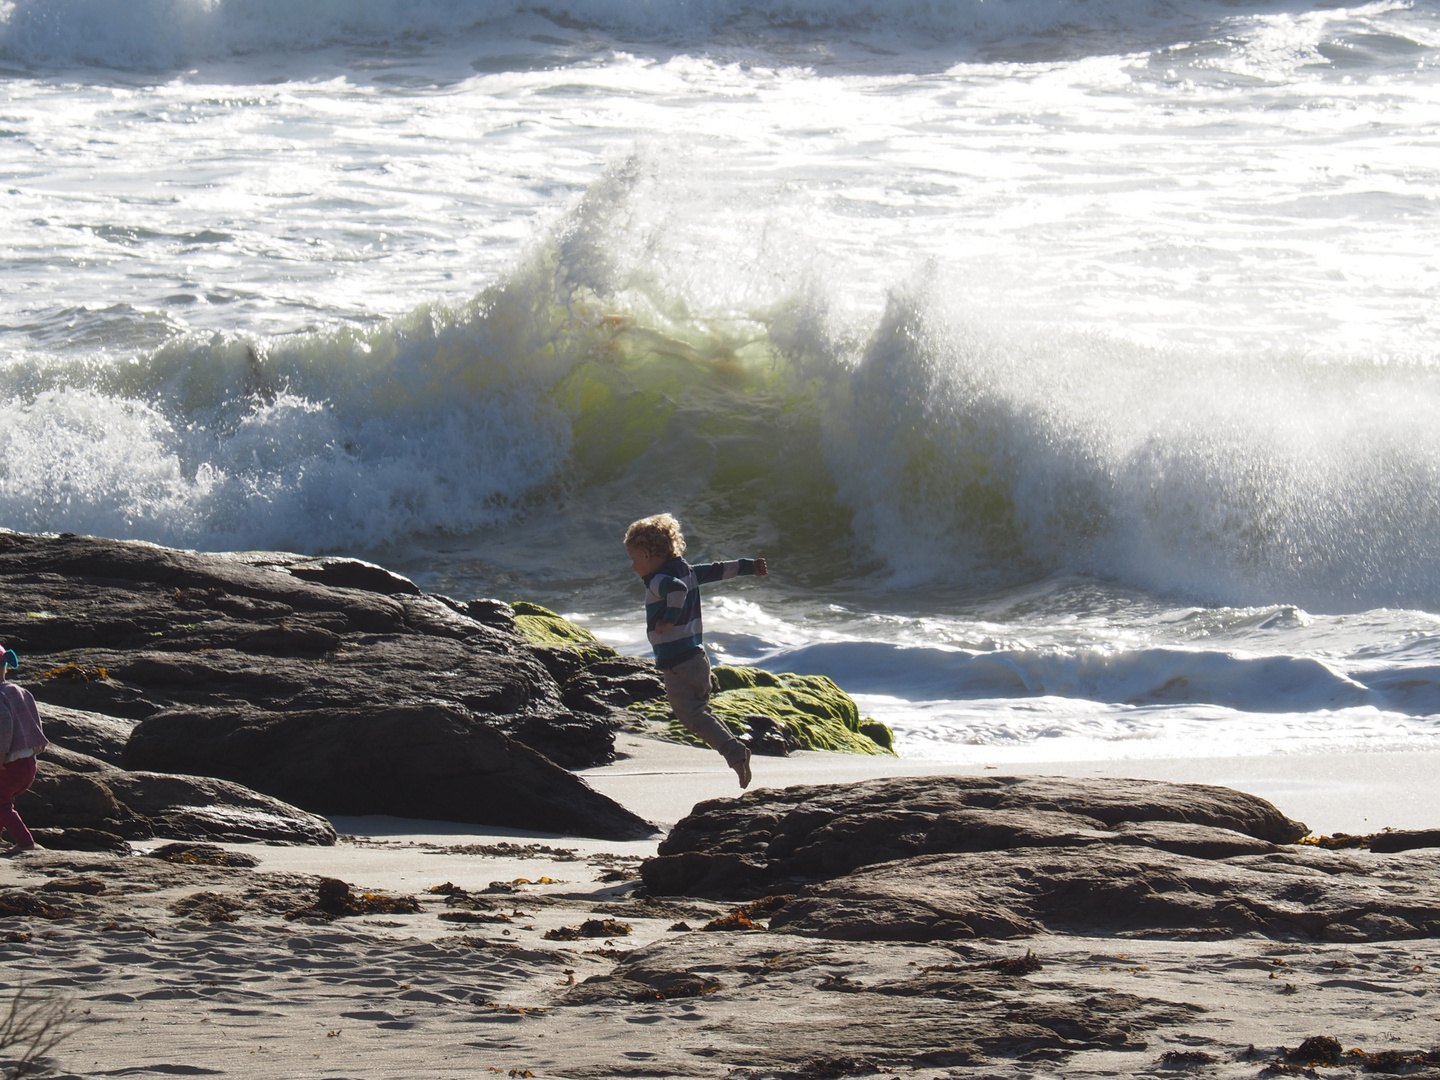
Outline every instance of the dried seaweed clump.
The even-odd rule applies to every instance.
[[[238,852],[233,852],[213,844],[176,842],[164,845],[149,853],[149,857],[181,865],[196,865],[238,867],[244,868],[259,866],[259,860],[253,856]]]
[[[15,916],[37,917],[49,920],[71,918],[75,916],[75,912],[50,905],[36,896],[20,890],[8,890],[0,893],[0,917]]]
[[[630,925],[611,919],[591,919],[585,921],[578,927],[560,927],[545,932],[544,938],[548,940],[574,941],[584,938],[609,938],[629,935],[633,929]]]
[[[768,928],[758,921],[783,907],[794,898],[790,895],[771,895],[742,906],[727,914],[712,920],[701,929],[705,931],[763,931]]]
[[[105,667],[95,666],[84,666],[73,663],[69,663],[37,674],[38,679],[67,678],[72,681],[79,681],[88,682],[94,679],[108,679],[108,672]]]
[[[211,923],[235,922],[240,917],[234,913],[247,907],[242,901],[216,893],[202,891],[176,901],[170,909],[176,917],[188,918]]]
[[[1358,1047],[1346,1050],[1338,1039],[1331,1036],[1322,1035],[1307,1038],[1295,1049],[1282,1049],[1280,1057],[1263,1071],[1261,1075],[1299,1074],[1316,1066],[1361,1066],[1367,1073],[1404,1074],[1440,1065],[1440,1048],[1423,1051],[1388,1050],[1370,1054]]]
[[[317,918],[327,921],[340,917],[375,914],[411,914],[420,912],[419,903],[412,897],[396,897],[373,893],[353,894],[349,885],[339,879],[321,878],[317,887],[318,901],[311,906],[285,913],[286,920]]]
[[[1028,948],[1024,956],[1003,958],[976,965],[981,969],[994,970],[1002,974],[1012,976],[1021,976],[1031,974],[1042,969],[1043,965],[1038,956]]]

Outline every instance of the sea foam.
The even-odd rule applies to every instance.
[[[633,213],[643,171],[620,165],[496,284],[456,307],[429,303],[374,327],[343,326],[272,338],[188,333],[135,358],[34,355],[9,367],[0,509],[17,527],[95,532],[197,546],[372,550],[427,536],[463,536],[507,522],[519,529],[537,506],[553,506],[581,537],[614,529],[657,502],[674,507],[719,544],[764,544],[812,584],[880,573],[895,585],[968,582],[973,590],[1004,587],[1058,572],[1086,571],[1167,593],[1245,604],[1288,602],[1323,611],[1440,604],[1440,373],[1433,365],[1323,356],[1213,357],[1188,347],[1150,347],[1096,333],[1041,331],[973,310],[943,273],[928,268],[886,290],[869,325],[831,317],[827,291],[801,262],[766,275],[694,276],[695,263],[674,270],[668,240]]]

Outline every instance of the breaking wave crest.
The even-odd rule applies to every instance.
[[[1280,355],[1220,357],[1144,348],[1098,336],[1031,331],[965,308],[963,290],[931,269],[888,290],[869,325],[844,324],[827,309],[827,286],[805,267],[767,274],[665,273],[670,253],[636,237],[627,207],[641,181],[632,161],[615,168],[520,267],[462,307],[424,305],[386,324],[267,339],[184,335],[138,358],[32,358],[11,364],[0,412],[0,520],[17,529],[81,531],[197,547],[367,551],[499,529],[581,565],[609,551],[625,521],[663,507],[677,512],[718,548],[763,547],[810,586],[864,575],[889,583],[995,588],[1062,570],[1089,572],[1169,593],[1251,605],[1280,600],[1322,610],[1440,604],[1440,382],[1432,366]]]

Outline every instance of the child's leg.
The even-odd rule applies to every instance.
[[[12,762],[0,769],[0,827],[9,832],[14,845],[12,851],[27,850],[34,847],[34,838],[13,806],[13,799],[32,785],[36,774],[36,759],[32,756]]]
[[[661,672],[671,707],[683,726],[722,754],[737,774],[743,787],[747,787],[750,779],[749,751],[714,714],[709,705],[710,683],[710,664],[707,657],[703,654]]]

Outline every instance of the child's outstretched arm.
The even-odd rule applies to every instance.
[[[739,559],[692,566],[697,582],[703,584],[712,582],[732,579],[738,576],[768,576],[768,566],[765,559]]]

